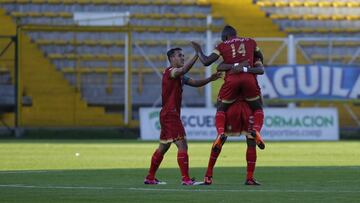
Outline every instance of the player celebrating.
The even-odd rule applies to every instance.
[[[216,46],[213,52],[210,56],[205,56],[199,44],[192,42],[193,47],[197,52],[202,63],[207,66],[214,63],[221,55],[226,65],[234,66],[234,68],[241,68],[241,73],[235,74],[231,71],[226,72],[225,80],[219,92],[217,106],[217,112],[215,118],[215,125],[218,135],[216,141],[219,145],[225,141],[226,137],[224,134],[226,118],[226,111],[233,102],[238,98],[244,98],[254,113],[254,124],[251,133],[255,135],[256,142],[260,149],[265,149],[265,144],[262,139],[260,133],[263,123],[264,116],[263,112],[260,88],[258,85],[256,75],[252,73],[263,74],[264,72],[262,62],[263,58],[262,54],[255,41],[250,38],[237,37],[236,31],[233,27],[226,25],[222,32],[222,40],[223,42]],[[243,67],[243,63],[248,63],[251,68]],[[252,71],[253,67],[258,67],[258,71]]]
[[[184,75],[191,69],[198,58],[198,55],[193,56],[184,66],[184,55],[181,48],[173,48],[166,53],[171,66],[165,69],[163,73],[162,84],[162,108],[160,114],[160,122],[161,126],[160,141],[159,147],[154,152],[151,159],[151,164],[147,175],[144,181],[145,184],[167,184],[155,178],[155,174],[160,165],[164,155],[170,147],[172,142],[174,142],[178,149],[177,158],[178,164],[181,172],[183,185],[192,185],[196,183],[194,180],[190,179],[189,172],[189,163],[187,149],[188,149],[185,131],[180,118],[181,107],[183,86],[184,84],[195,87],[205,86],[204,85],[221,77],[221,73],[216,73],[205,79],[195,80]]]
[[[256,142],[254,138],[250,132],[252,128],[253,121],[252,112],[247,103],[243,100],[238,100],[230,106],[226,113],[227,119],[226,125],[225,136],[245,134],[246,138],[247,146],[246,156],[247,164],[247,175],[245,185],[260,185],[260,183],[254,179],[253,175],[255,170],[256,158]],[[204,181],[201,185],[212,185],[213,169],[217,159],[220,154],[222,148],[222,144],[219,149],[214,142],[211,152],[208,164],[208,167],[205,176]],[[214,150],[215,147],[218,150]]]

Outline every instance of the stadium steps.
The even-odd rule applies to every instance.
[[[259,6],[255,5],[252,0],[244,0],[240,1],[236,0],[230,0],[226,1],[218,0],[210,0],[212,7],[213,16],[220,15],[224,17],[225,22],[229,24],[234,26],[238,31],[240,36],[255,37],[284,37],[287,35],[280,31],[277,25],[272,23],[271,19],[267,18],[264,12],[260,10]]]
[[[32,106],[22,108],[21,124],[26,127],[42,126],[46,127],[63,126],[69,127],[80,126],[92,126],[101,124],[103,126],[120,126],[122,123],[119,115],[109,115],[105,113],[104,108],[100,107],[88,107],[86,103],[81,98],[74,88],[70,86],[61,73],[57,72],[48,59],[46,59],[36,46],[23,32],[21,36],[22,42],[22,50],[21,63],[26,65],[22,73],[22,80],[25,94],[32,97]]]
[[[0,23],[1,27],[0,31],[0,35],[15,35],[16,31],[16,27],[14,23],[12,21],[11,17],[7,16],[5,10],[1,8],[0,9]],[[2,115],[2,119],[6,124],[10,126],[14,126],[14,113],[6,113]],[[14,56],[11,56],[13,52],[13,45],[8,52],[4,54],[3,58],[11,58]],[[12,66],[7,66],[6,70],[10,72],[11,77],[13,78],[14,74],[14,70]],[[0,40],[0,47],[3,47],[3,45],[8,43],[8,40],[2,40],[4,39]],[[1,59],[0,61],[0,67],[1,65],[3,69],[5,65],[6,64],[1,63]],[[4,124],[0,123],[0,127]]]

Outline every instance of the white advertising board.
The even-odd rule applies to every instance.
[[[339,140],[339,135],[338,116],[336,108],[265,108],[264,111],[265,115],[263,128],[261,132],[264,140]],[[183,108],[182,111],[181,118],[185,128],[188,140],[213,140],[216,136],[215,122],[214,117],[217,109],[209,108]],[[159,114],[160,110],[159,108],[140,108],[140,121],[141,139],[146,140],[159,140],[160,130]],[[244,139],[242,135],[241,137],[229,138],[232,139]]]

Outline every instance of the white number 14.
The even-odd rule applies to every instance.
[[[245,45],[242,43],[241,43],[237,51],[235,49],[235,45],[233,44],[231,44],[232,53],[232,57],[235,58],[236,56],[236,52],[242,55],[243,56],[245,56],[246,52]]]

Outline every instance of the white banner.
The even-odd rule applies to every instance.
[[[265,108],[264,111],[265,115],[264,122],[264,126],[261,132],[264,140],[339,140],[338,114],[336,108]],[[187,134],[187,139],[192,140],[213,140],[216,136],[216,130],[214,124],[214,117],[217,109],[212,108],[183,108],[181,118]],[[140,121],[141,139],[146,140],[159,140],[160,133],[159,108],[140,108]],[[242,135],[241,137],[235,137],[229,139],[244,139]]]

